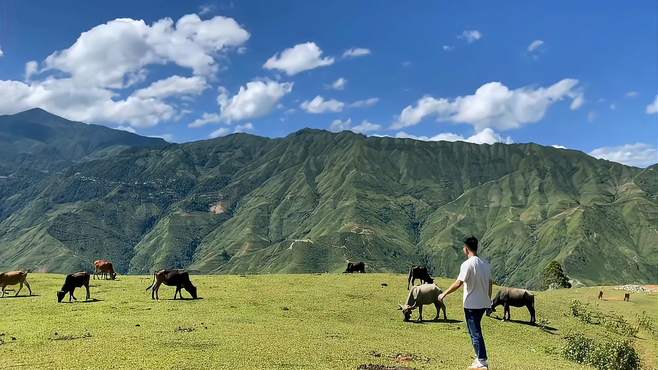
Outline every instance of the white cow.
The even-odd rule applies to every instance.
[[[439,296],[443,291],[434,284],[423,284],[418,286],[414,286],[410,289],[406,304],[404,305],[399,305],[399,309],[402,310],[405,321],[409,321],[413,310],[417,308],[419,309],[419,315],[418,322],[422,321],[422,305],[434,304],[437,311],[436,317],[433,319],[438,321],[441,308],[443,311],[444,320],[447,320],[446,312],[446,308],[443,302],[439,300]]]

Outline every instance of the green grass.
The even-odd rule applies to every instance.
[[[473,353],[463,320],[460,291],[446,299],[449,322],[404,323],[396,306],[406,298],[406,276],[390,274],[337,275],[192,276],[199,289],[200,300],[173,301],[173,288],[162,286],[158,303],[143,289],[151,283],[151,276],[120,276],[118,281],[93,281],[92,298],[99,301],[56,304],[55,294],[63,281],[63,275],[33,273],[28,278],[37,296],[0,299],[0,360],[0,368],[168,368],[185,369],[208,368],[252,369],[257,368],[354,369],[361,364],[403,365],[423,369],[461,369],[471,363]],[[562,334],[575,330],[594,336],[605,335],[605,329],[583,323],[565,315],[571,298],[595,304],[598,287],[536,293],[538,318],[550,320],[551,333],[520,323],[483,318],[483,327],[493,369],[568,369],[587,368],[564,360],[555,351],[562,343]],[[636,314],[646,311],[656,320],[657,295],[633,294],[630,303],[620,301],[624,293],[605,286],[605,297],[611,299],[598,302],[598,310],[623,314],[634,323]],[[656,368],[656,341],[641,331],[636,343],[647,369]],[[526,309],[512,309],[512,320],[528,320]],[[418,360],[395,362],[396,354],[410,354]],[[425,320],[433,319],[434,307],[425,309]],[[445,289],[451,280],[439,279],[436,284]],[[78,299],[84,299],[84,290],[76,290]]]

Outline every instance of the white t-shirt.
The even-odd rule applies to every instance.
[[[491,269],[490,264],[476,256],[472,256],[462,263],[457,280],[464,282],[463,307],[469,309],[475,309],[490,308],[491,302],[488,294],[489,290],[489,284],[491,280]]]

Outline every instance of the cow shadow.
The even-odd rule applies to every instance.
[[[205,299],[202,297],[197,297],[199,298],[175,298],[177,299],[169,298],[161,298],[158,300],[163,301],[196,301]]]
[[[69,302],[68,300],[60,302],[60,303],[69,304],[73,304],[80,303],[85,304],[101,302],[104,301],[101,299],[92,298],[88,300],[80,299],[76,300],[78,301],[73,301]]]
[[[554,334],[556,334],[552,332],[558,331],[558,329],[547,325],[543,326],[536,323],[532,323],[528,321],[515,320],[513,319],[507,320],[503,320],[502,318],[495,316],[489,316],[489,318],[504,322],[506,322],[523,325],[535,327],[539,328],[549,333]]]
[[[414,320],[408,321],[408,323],[417,324],[452,324],[461,323],[464,321],[460,320],[451,319],[443,320],[444,319],[436,320],[431,319],[429,320],[424,320],[420,321]]]
[[[31,295],[17,295],[19,296],[11,295],[5,295],[5,297],[1,298],[0,297],[0,301],[2,299],[12,298],[14,299],[21,298],[28,298],[37,297],[41,296],[37,294],[33,294]]]

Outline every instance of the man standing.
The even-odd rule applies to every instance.
[[[464,242],[464,246],[463,250],[467,260],[461,264],[459,276],[455,282],[443,293],[438,297],[441,300],[464,285],[464,289],[463,302],[466,321],[469,333],[471,337],[476,357],[469,369],[488,369],[486,348],[481,328],[481,320],[485,312],[491,305],[491,296],[492,290],[491,269],[490,264],[478,257],[477,253],[478,249],[478,240],[474,237],[469,237]]]

